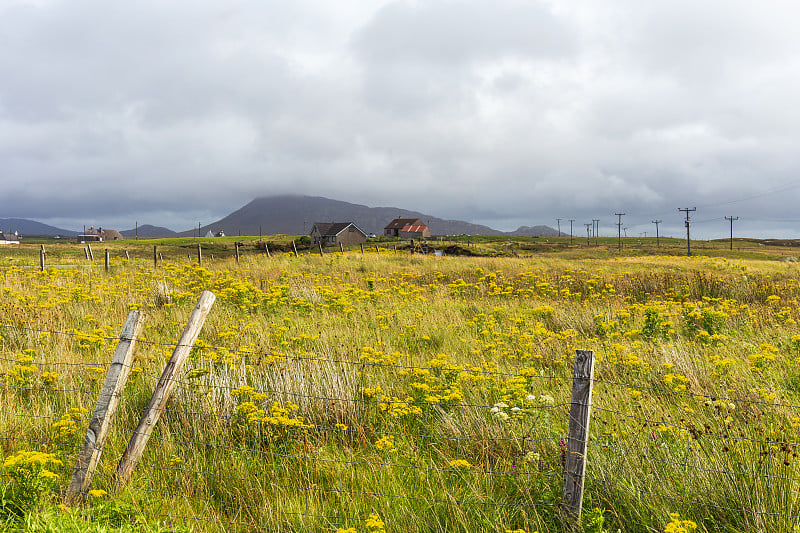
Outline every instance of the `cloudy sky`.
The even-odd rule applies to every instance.
[[[681,207],[693,207],[693,238],[715,238],[729,233],[725,216],[739,216],[733,231],[746,236],[798,236],[800,229],[800,39],[800,4],[794,1],[680,0],[390,0],[115,1],[99,0],[0,0],[0,178],[3,188],[0,216],[31,218],[75,230],[92,223],[123,229],[147,223],[183,230],[218,219],[258,196],[286,193],[310,194],[375,206],[394,206],[511,230],[520,225],[556,224],[556,218],[574,219],[576,235],[593,219],[600,219],[602,234],[616,233],[614,212],[623,212],[628,235],[654,234],[653,220],[662,220],[661,233],[683,235]]]

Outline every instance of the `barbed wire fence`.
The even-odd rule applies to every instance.
[[[160,411],[160,421],[126,488],[169,505],[151,511],[167,523],[231,529],[277,531],[307,528],[346,527],[364,523],[363,509],[420,508],[486,516],[497,510],[519,522],[538,515],[565,521],[565,493],[554,489],[582,475],[569,466],[570,458],[585,459],[585,486],[591,504],[612,509],[614,500],[658,500],[685,516],[734,516],[742,529],[787,532],[800,517],[796,500],[800,481],[795,464],[799,442],[743,432],[725,415],[739,413],[750,418],[765,417],[764,428],[774,422],[769,411],[779,408],[800,413],[800,406],[734,395],[719,397],[661,387],[587,377],[594,389],[585,402],[569,395],[577,377],[564,375],[522,375],[511,372],[459,369],[469,374],[498,382],[523,377],[541,384],[536,390],[551,393],[554,401],[522,407],[524,417],[499,403],[433,402],[365,394],[367,373],[439,372],[434,366],[381,363],[324,355],[280,355],[211,344],[205,351],[224,350],[233,355],[234,364],[214,364],[196,349],[196,370],[176,377],[173,397]],[[65,481],[72,475],[82,446],[75,439],[60,439],[53,428],[71,407],[84,409],[69,417],[79,428],[89,423],[91,410],[101,393],[97,378],[80,387],[42,378],[54,370],[76,377],[106,375],[112,364],[1,358],[7,409],[0,409],[4,427],[0,437],[5,455],[26,447],[54,451],[63,462],[60,474]],[[134,383],[123,391],[94,485],[122,490],[114,468],[127,443],[137,434],[136,422],[162,375],[130,365]],[[637,401],[618,402],[616,397],[633,391],[641,395],[670,396],[720,413],[717,427],[694,425],[689,412],[682,420],[647,412]],[[578,406],[594,409],[591,428],[584,422],[586,452],[571,449],[570,410]],[[76,336],[76,332],[54,331],[4,324],[1,329],[20,333]],[[176,349],[181,345],[138,340],[139,345],[153,350]],[[247,367],[257,358],[273,363],[265,371]],[[393,411],[418,408],[415,417],[392,416]],[[241,406],[249,403],[259,411],[259,417]]]

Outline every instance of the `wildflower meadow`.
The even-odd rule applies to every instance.
[[[154,265],[149,243],[114,243],[112,266],[86,261],[79,244],[48,245],[48,266],[40,269],[35,245],[0,250],[0,444],[0,522],[5,530],[56,531],[317,531],[361,533],[431,531],[555,532],[567,530],[601,532],[795,532],[800,516],[800,312],[800,268],[769,249],[685,257],[645,247],[623,251],[572,247],[541,251],[535,249],[457,257],[413,254],[388,247],[302,254],[254,246],[237,261],[220,247],[200,264],[189,245]],[[92,487],[82,504],[64,505],[64,495],[125,319],[131,308],[143,311],[147,319]],[[217,299],[144,452],[127,484],[115,480],[115,469],[201,291],[212,291]],[[595,365],[582,518],[574,523],[561,506],[575,350],[593,350]]]

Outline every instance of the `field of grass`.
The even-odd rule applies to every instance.
[[[800,440],[800,271],[797,263],[782,261],[793,249],[750,242],[693,243],[695,257],[683,257],[681,240],[629,239],[619,254],[615,239],[599,239],[597,247],[559,239],[463,238],[440,244],[480,256],[411,255],[403,243],[382,242],[374,248],[321,255],[302,247],[300,258],[288,253],[291,237],[270,238],[276,252],[268,259],[259,244],[242,237],[203,243],[203,266],[197,264],[195,239],[95,244],[95,262],[87,262],[81,244],[46,244],[48,269],[39,271],[39,245],[0,248],[0,405],[0,430],[3,458],[0,516],[5,528],[38,531],[400,531],[562,531],[572,526],[560,509],[574,354],[577,349],[594,350],[596,361],[583,517],[577,531],[793,532],[800,516],[798,444]],[[119,334],[130,308],[146,312],[146,327],[87,504],[59,508]],[[129,485],[116,486],[112,474],[201,291],[208,289],[218,298]],[[238,265],[232,257],[235,240],[246,242]],[[111,269],[105,272],[101,247],[111,250]],[[163,261],[153,268],[153,245],[161,250]]]

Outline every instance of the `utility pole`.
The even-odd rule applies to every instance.
[[[560,227],[560,223],[562,219],[561,218],[557,218],[557,222],[558,232],[557,236],[560,237],[561,235]]]
[[[623,229],[624,237],[627,238],[627,229],[629,228],[625,227]]]
[[[686,228],[687,236],[687,256],[691,256],[690,241],[690,212],[696,211],[696,207],[692,208],[678,208],[678,211],[685,212],[686,216],[685,224]]]
[[[617,222],[618,230],[618,248],[620,252],[622,248],[622,243],[621,239],[622,235],[622,226],[621,217],[625,215],[625,213],[615,213],[616,216],[618,216],[618,224]]]
[[[574,219],[569,219],[570,225],[570,244],[574,243],[573,242],[573,225]]]
[[[593,226],[593,223],[584,223],[585,227],[586,225],[587,237],[587,247],[591,246],[590,245],[590,226],[594,227]]]
[[[135,233],[135,240],[138,240],[138,221],[136,221],[135,226],[136,226]]]
[[[739,219],[739,216],[735,217],[731,216],[730,217],[726,216],[725,219],[730,221],[730,250],[734,249],[733,248],[733,221]]]
[[[593,230],[595,239],[595,243],[596,247],[598,245],[598,241],[597,241],[599,234],[599,219],[593,219]]]
[[[659,230],[658,225],[663,221],[661,220],[653,220],[652,223],[654,223],[656,226],[657,247],[657,248],[660,247],[659,244]]]

